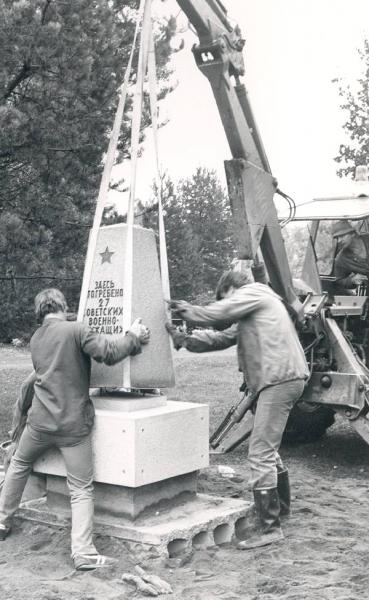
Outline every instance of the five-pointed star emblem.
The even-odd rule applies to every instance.
[[[106,263],[104,262],[111,263],[111,256],[116,252],[113,252],[109,251],[108,245],[103,253],[99,253],[102,258],[101,264]]]

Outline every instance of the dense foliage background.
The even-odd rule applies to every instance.
[[[213,298],[216,284],[222,271],[230,266],[235,255],[235,246],[232,236],[232,225],[230,208],[227,194],[214,171],[199,167],[192,177],[181,180],[176,186],[167,175],[163,178],[161,191],[165,216],[165,220],[171,293],[173,298],[183,298],[201,303]],[[158,230],[157,219],[156,202],[154,198],[145,208],[142,225]]]
[[[91,223],[102,170],[102,159],[107,148],[109,131],[114,119],[118,88],[122,82],[132,43],[138,0],[19,0],[4,0],[0,5],[0,232],[0,342],[27,333],[33,325],[32,300],[37,291],[50,285],[60,286],[66,291],[72,310],[77,306],[89,227]],[[175,20],[156,24],[158,75],[161,85],[161,98],[169,91],[168,60],[171,52],[170,41],[175,29]],[[118,160],[129,155],[129,121],[126,117],[120,140]],[[150,123],[146,108],[143,117],[143,129]],[[127,115],[131,106],[127,104]]]

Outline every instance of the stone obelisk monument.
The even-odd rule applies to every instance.
[[[134,227],[133,234],[132,270],[133,274],[130,290],[124,290],[124,276],[127,227],[123,224],[100,228],[92,267],[91,276],[86,299],[80,299],[84,304],[84,322],[96,332],[115,335],[123,333],[124,294],[130,292],[132,310],[131,321],[140,316],[144,324],[149,327],[151,335],[149,345],[142,347],[142,353],[135,357],[131,357],[112,367],[108,367],[92,362],[91,387],[122,387],[124,380],[129,382],[129,388],[166,388],[174,386],[174,376],[171,349],[165,326],[166,318],[154,232],[140,227]]]
[[[165,326],[165,312],[154,233],[147,229],[133,227],[133,267],[131,318],[141,317],[152,333],[150,341],[139,355],[127,359],[113,367],[102,366],[92,361],[91,392],[96,414],[92,435],[94,456],[95,516],[95,530],[121,538],[148,550],[162,556],[172,556],[192,548],[228,542],[244,526],[247,504],[242,500],[197,494],[197,472],[208,465],[208,405],[168,400],[159,389],[173,386],[174,380],[171,350]],[[88,284],[83,286],[86,296],[83,301],[83,320],[98,333],[120,336],[124,331],[125,258],[127,229],[125,224],[99,228]],[[34,466],[35,473],[46,474],[47,500],[36,500],[23,507],[24,516],[60,525],[69,514],[70,506],[65,467],[59,452],[55,449],[42,456]]]

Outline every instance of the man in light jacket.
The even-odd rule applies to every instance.
[[[71,498],[71,553],[76,570],[89,570],[114,564],[115,559],[98,554],[92,539],[94,506],[93,499],[93,470],[91,440],[91,431],[94,421],[94,408],[89,396],[91,359],[110,365],[114,365],[128,356],[141,352],[141,344],[149,342],[149,331],[137,318],[125,335],[109,336],[96,333],[83,323],[67,321],[67,305],[63,294],[58,289],[50,288],[40,292],[35,299],[36,316],[41,325],[30,340],[31,355],[35,373],[30,375],[22,392],[21,402],[16,408],[13,424],[13,438],[19,426],[20,440],[9,465],[0,497],[0,540],[5,540],[11,529],[13,515],[18,508],[33,462],[50,447],[58,447],[66,464],[68,486]],[[22,432],[25,418],[26,425]],[[32,398],[33,381],[34,393]]]
[[[237,343],[239,365],[244,375],[249,391],[257,396],[257,400],[253,430],[250,438],[248,459],[251,467],[250,485],[253,491],[255,506],[260,528],[252,538],[239,543],[240,550],[266,545],[283,538],[279,515],[289,513],[289,490],[288,471],[284,467],[278,452],[287,420],[292,407],[302,394],[309,373],[304,353],[292,321],[280,297],[267,285],[255,283],[244,273],[236,271],[226,271],[219,280],[216,292],[217,301],[204,307],[192,305],[184,301],[172,301],[171,306],[183,319],[195,325],[228,328],[222,331],[206,330],[194,331],[192,335],[178,334],[171,325],[167,327],[172,336],[177,349],[182,346],[193,352],[201,352],[224,349]]]

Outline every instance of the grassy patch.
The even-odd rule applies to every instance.
[[[174,400],[209,404],[211,429],[218,425],[220,421],[232,404],[240,397],[238,389],[242,381],[242,375],[238,372],[236,356],[220,353],[215,356],[197,354],[181,353],[175,355],[176,388],[166,390],[168,398]],[[12,409],[21,385],[25,378],[30,373],[29,351],[1,345],[0,353],[0,442],[7,438],[12,416]]]
[[[208,355],[194,354],[185,358],[180,355],[175,358],[176,388],[167,391],[168,399],[209,404],[210,412],[210,429],[214,429],[234,402],[240,398],[239,387],[242,382],[242,376],[238,371],[236,356],[218,353],[213,357]]]

